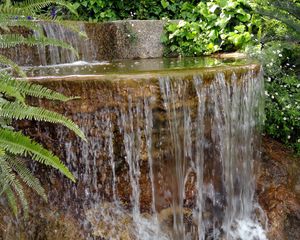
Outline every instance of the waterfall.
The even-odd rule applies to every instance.
[[[76,52],[66,49],[52,45],[48,46],[37,46],[37,52],[40,65],[52,65],[66,63],[72,63],[79,60],[84,61],[90,62],[96,59],[95,53],[93,50],[93,46],[92,41],[80,35],[80,33],[85,33],[85,27],[84,23],[77,23],[76,30],[72,29],[73,26],[68,26],[68,24],[65,26],[51,22],[39,22],[43,30],[43,34],[48,38],[52,39],[56,39],[70,45],[77,51],[79,56],[76,55]],[[39,37],[40,33],[38,32],[34,32],[35,37]]]
[[[63,127],[56,128],[57,145],[62,149],[66,163],[77,179],[77,184],[62,179],[59,189],[51,188],[52,182],[48,183],[50,205],[61,206],[64,210],[77,216],[86,232],[86,239],[101,237],[105,239],[177,240],[210,239],[235,240],[266,240],[264,217],[255,197],[255,171],[260,158],[260,129],[263,116],[262,107],[263,86],[262,71],[250,69],[241,72],[236,70],[228,71],[216,70],[208,74],[195,73],[190,76],[172,75],[165,74],[153,79],[144,79],[140,82],[118,81],[113,88],[111,84],[87,83],[81,91],[99,91],[96,98],[90,99],[90,92],[84,95],[78,111],[71,116],[83,129],[88,139],[87,143],[71,137]],[[39,131],[52,132],[48,127],[40,127]],[[57,173],[53,171],[49,175],[54,177]]]

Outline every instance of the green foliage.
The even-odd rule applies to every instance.
[[[265,112],[266,116],[265,125],[265,133],[293,148],[297,154],[300,154],[300,139],[299,135],[300,129],[300,86],[299,75],[297,75],[297,66],[295,64],[300,55],[300,45],[283,42],[273,42],[265,43],[264,48],[251,48],[248,50],[251,56],[260,59],[263,65],[265,73]]]
[[[89,0],[72,0],[73,4],[73,7],[77,9],[79,17],[75,18],[78,20],[101,21],[113,20],[126,19],[160,19],[166,17],[172,19],[179,19],[181,16],[181,12],[184,11],[186,15],[188,11],[183,10],[188,6],[193,6],[200,1],[192,0],[191,1],[185,0],[143,0],[139,1],[123,0],[97,0],[93,1]],[[191,10],[191,7],[188,9]]]
[[[3,70],[0,73],[0,195],[6,196],[7,201],[12,210],[15,215],[19,212],[18,207],[20,203],[25,215],[28,210],[28,203],[24,189],[24,183],[39,195],[46,200],[46,194],[38,179],[33,175],[27,167],[22,157],[29,158],[42,164],[50,166],[57,169],[64,175],[75,182],[75,178],[65,165],[60,160],[60,159],[42,146],[20,132],[15,131],[11,124],[13,120],[30,120],[45,121],[53,123],[59,123],[67,127],[84,140],[86,140],[82,131],[72,121],[57,113],[42,108],[30,106],[25,101],[26,96],[41,98],[45,98],[50,100],[67,101],[74,98],[68,97],[36,84],[30,83],[23,79],[13,77]],[[30,20],[35,14],[35,12],[55,2],[64,5],[68,5],[62,1],[31,0],[24,3],[20,3],[16,5],[11,5],[9,0],[4,4],[0,5],[0,26],[1,30],[0,39],[0,48],[7,48],[14,47],[23,44],[36,46],[37,45],[54,45],[70,49],[76,51],[69,45],[54,39],[49,39],[44,36],[38,23],[27,19],[23,16],[30,16]],[[10,27],[17,26],[25,27],[30,30],[40,31],[40,36],[36,37],[31,35],[25,36],[11,33]],[[20,77],[25,77],[25,74],[19,66],[4,56],[0,55],[0,63],[11,67]],[[23,17],[16,17],[17,14],[22,14]]]
[[[259,20],[254,15],[250,5],[244,0],[212,0],[214,1],[201,2],[195,7],[193,9],[192,14],[182,14],[187,19],[176,23],[170,23],[165,27],[166,34],[163,38],[163,43],[167,46],[169,50],[166,54],[175,53],[185,56],[202,55],[207,55],[221,50],[226,51],[233,51],[242,49],[252,41],[253,35],[259,32]]]
[[[35,21],[41,19],[44,21],[53,21],[48,19],[55,17],[56,16],[49,16],[46,14],[41,15],[36,13],[47,7],[51,6],[53,4],[58,4],[66,8],[70,11],[76,13],[76,11],[72,5],[62,0],[57,1],[49,0],[30,0],[12,4],[7,3],[5,4],[0,4],[0,49],[15,47],[19,45],[38,46],[38,45],[47,46],[56,46],[71,50],[76,54],[78,54],[76,50],[69,44],[57,39],[47,38],[44,34],[42,27]],[[12,67],[19,75],[24,77],[24,74],[20,68],[13,62],[11,60],[0,54],[0,64]],[[39,33],[34,35],[30,34],[14,33],[11,29],[13,27],[22,27],[30,32],[35,31]],[[79,35],[84,36],[76,26],[67,22],[63,23],[59,21],[57,22],[64,25],[63,26],[79,33]]]
[[[300,38],[300,1],[298,0],[288,0],[284,1],[276,0],[271,0],[267,2],[267,3],[263,1],[258,2],[256,6],[256,11],[261,14],[261,15],[266,16],[272,19],[275,19],[285,24],[290,28],[297,34],[299,40]]]
[[[300,155],[300,139],[299,135],[300,129],[300,48],[299,44],[300,36],[300,0],[294,0],[280,1],[278,0],[272,0],[268,1],[257,1],[253,6],[258,13],[262,15],[262,26],[261,43],[263,44],[249,50],[250,54],[261,60],[265,71],[265,84],[266,106],[265,110],[266,114],[265,129],[265,133],[293,148],[296,153]]]

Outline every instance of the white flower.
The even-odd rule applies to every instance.
[[[289,135],[288,134],[287,139],[290,139],[292,137]]]
[[[181,20],[180,20],[178,24],[179,27],[183,27],[186,23],[185,21]]]

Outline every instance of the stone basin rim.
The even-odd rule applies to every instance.
[[[182,77],[200,75],[206,75],[218,73],[230,74],[235,73],[243,74],[249,71],[258,71],[261,69],[261,65],[257,63],[248,64],[231,66],[202,67],[182,69],[162,70],[157,70],[145,71],[130,73],[121,73],[113,74],[115,73],[97,74],[75,74],[69,75],[47,76],[42,76],[28,77],[25,79],[34,82],[57,81],[94,81],[109,80],[114,81],[130,79],[133,80],[141,80],[157,78],[166,76],[171,77]]]

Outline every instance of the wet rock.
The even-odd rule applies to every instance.
[[[262,160],[257,179],[257,193],[259,202],[266,213],[268,218],[268,236],[270,240],[275,240],[280,239],[285,240],[300,239],[294,236],[299,236],[300,232],[300,228],[294,225],[300,221],[300,199],[297,193],[297,184],[300,174],[300,159],[294,156],[292,152],[279,143],[269,138],[265,137],[263,140],[263,149]]]

